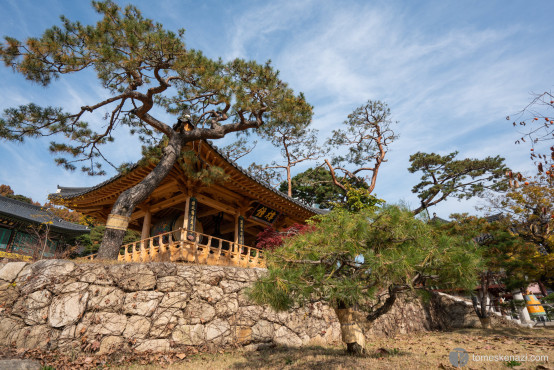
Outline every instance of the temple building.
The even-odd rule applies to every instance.
[[[91,231],[85,226],[76,224],[65,221],[56,216],[46,209],[42,207],[6,197],[0,195],[0,257],[6,256],[10,253],[37,258],[47,258],[52,257],[57,253],[61,253],[66,243],[81,235]]]
[[[161,260],[184,261],[208,264],[256,267],[265,265],[263,254],[254,247],[257,235],[269,226],[279,230],[296,223],[303,223],[309,218],[322,212],[288,196],[255,177],[232,161],[208,141],[200,140],[188,144],[183,151],[192,154],[195,160],[188,160],[185,166],[176,163],[169,174],[143,203],[137,205],[126,227],[141,232],[141,241],[124,246],[118,259],[128,261],[156,261]],[[58,187],[58,193],[49,195],[52,201],[93,217],[102,222],[107,222],[114,202],[122,192],[137,184],[154,168],[155,163],[141,165],[136,164],[127,171],[93,187],[81,188]],[[211,168],[223,169],[223,173],[219,180],[209,184],[202,182],[197,174]]]

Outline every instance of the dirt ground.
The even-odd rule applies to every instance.
[[[195,350],[175,355],[151,354],[103,357],[99,357],[89,354],[70,358],[51,354],[37,359],[45,366],[51,366],[56,369],[67,368],[103,368],[152,370],[161,368],[172,369],[348,369],[446,369],[455,368],[450,364],[449,353],[455,348],[462,348],[468,352],[468,362],[464,369],[554,369],[554,329],[521,329],[503,328],[494,330],[466,329],[449,332],[431,332],[397,336],[393,338],[377,338],[367,343],[367,355],[362,357],[347,356],[342,347],[327,347],[317,346],[297,348],[276,347],[255,351],[247,351],[240,349],[199,353]],[[17,357],[33,358],[33,352],[23,353],[19,349]],[[504,358],[494,361],[493,355],[519,357],[511,359]],[[9,358],[11,354],[5,353],[0,358]],[[538,361],[532,356],[543,356]],[[484,355],[491,355],[488,362]],[[527,362],[520,357],[527,355]]]
[[[511,329],[486,331],[478,329],[469,329],[452,332],[435,332],[406,335],[400,335],[394,338],[377,338],[367,344],[368,356],[356,358],[345,355],[343,347],[313,347],[293,349],[279,347],[253,352],[195,355],[175,368],[184,369],[193,368],[212,369],[288,369],[349,369],[356,368],[379,369],[421,369],[454,368],[449,361],[449,353],[455,348],[462,348],[468,352],[469,358],[466,368],[478,369],[517,368],[554,368],[554,329],[517,330]],[[528,362],[520,361],[483,361],[477,362],[472,359],[485,360],[481,355],[527,355]],[[530,362],[531,355],[547,356],[549,361]]]

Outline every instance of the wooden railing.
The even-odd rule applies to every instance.
[[[266,260],[262,250],[201,233],[180,228],[180,229],[160,234],[146,239],[123,245],[117,261],[131,262],[170,261],[179,261],[207,265],[215,265],[245,267],[266,267]],[[97,255],[91,255],[84,258],[93,260]],[[181,236],[175,241],[175,235]]]

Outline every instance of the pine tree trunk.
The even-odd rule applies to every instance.
[[[167,146],[163,149],[163,153],[160,161],[152,171],[138,184],[120,194],[113,206],[110,215],[98,254],[98,259],[117,259],[126,231],[129,219],[136,206],[146,199],[158,186],[169,173],[180,154],[183,146],[183,141],[180,135],[176,134],[171,137]]]
[[[288,196],[291,197],[292,197],[292,184],[291,173],[291,169],[289,165],[286,169],[287,171],[287,176],[288,192]]]
[[[347,354],[352,355],[362,355],[365,351],[365,337],[361,328],[356,321],[354,310],[350,307],[346,308],[339,308],[335,309],[341,328],[341,334],[343,342],[347,344]],[[343,305],[339,305],[339,307],[344,307]]]
[[[483,329],[491,329],[491,316],[483,318],[480,317],[479,319]]]

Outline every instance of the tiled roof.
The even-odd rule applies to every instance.
[[[269,184],[255,177],[247,170],[243,168],[233,161],[227,156],[210,141],[206,140],[204,142],[230,164],[252,180],[270,190],[276,194],[286,199],[311,212],[318,214],[324,214],[328,211],[319,209],[313,208],[296,199],[290,197],[286,194],[274,188]],[[65,199],[69,199],[86,194],[92,191],[100,188],[118,179],[125,175],[119,174],[99,184],[92,187],[63,187],[58,185],[58,189],[57,193],[48,195],[50,197],[60,197]],[[136,164],[129,169],[133,170],[139,166]]]
[[[54,231],[64,233],[79,234],[88,233],[90,230],[85,226],[68,222],[50,214],[42,207],[31,204],[6,197],[0,195],[0,215],[2,215],[21,221],[37,224],[49,221],[52,221],[52,227]]]

